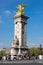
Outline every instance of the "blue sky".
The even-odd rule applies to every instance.
[[[39,47],[39,46],[41,43],[43,48],[43,0],[0,0],[0,48],[9,47],[10,47],[14,37],[14,26],[13,22],[14,24],[13,15],[14,17],[17,11],[16,6],[20,4],[27,4],[27,6],[24,11],[26,16],[30,17],[27,22],[27,43],[28,47]]]

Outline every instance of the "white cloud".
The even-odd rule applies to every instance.
[[[15,15],[16,11],[15,10],[11,11],[10,10],[6,10],[2,13],[5,13],[3,14],[7,16],[11,16]]]
[[[8,15],[12,14],[10,10],[6,10],[3,12],[7,15]]]
[[[40,43],[30,43],[30,42],[27,44],[29,48],[36,47],[40,47]],[[41,43],[41,44],[43,48],[43,43]]]

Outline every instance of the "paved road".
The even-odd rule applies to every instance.
[[[0,61],[0,65],[43,65],[43,60],[39,61],[41,60],[34,60],[28,61],[30,60],[25,60],[21,61],[2,61],[4,62]]]
[[[0,65],[43,65],[42,63],[0,63]]]

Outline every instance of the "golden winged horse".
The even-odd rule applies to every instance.
[[[18,7],[17,5],[18,12],[16,13],[17,15],[20,14],[24,15],[24,11],[23,11],[26,6],[27,5],[19,5]]]

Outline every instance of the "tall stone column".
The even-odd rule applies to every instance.
[[[26,25],[28,17],[20,14],[21,15],[18,15],[14,16],[15,24],[15,28],[16,26],[15,31],[15,35],[13,36],[17,36],[17,37],[19,41],[19,48],[23,46],[23,47],[26,46]],[[20,48],[19,51],[20,53]]]
[[[24,15],[23,8],[24,10],[25,5],[19,5],[18,7],[17,5],[18,11],[14,17],[14,28],[15,26],[14,33],[14,39],[13,46],[11,47],[15,48],[11,50],[15,52],[12,53],[17,54],[17,52],[16,52],[18,49],[18,54],[22,54],[22,50],[23,52],[25,48],[26,51],[26,26],[28,17]],[[16,50],[15,51],[15,49],[16,49]]]

